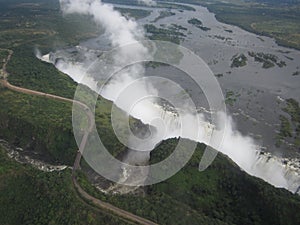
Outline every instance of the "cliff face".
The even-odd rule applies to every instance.
[[[300,163],[299,159],[295,158],[296,159],[278,157],[269,153],[263,152],[261,152],[258,156],[257,162],[256,165],[258,167],[263,165],[267,168],[269,167],[271,170],[275,164],[279,167],[280,167],[284,174],[284,177],[286,181],[287,189],[294,193],[300,194],[299,189],[300,191]],[[273,175],[276,176],[275,172],[276,172],[274,168],[274,172]]]
[[[238,166],[227,157],[219,153],[216,159],[208,169],[202,172],[198,171],[199,163],[205,146],[199,144],[193,157],[189,163],[179,172],[173,177],[159,184],[149,187],[149,193],[152,197],[163,194],[175,199],[197,211],[203,213],[207,216],[218,219],[229,224],[298,224],[300,220],[299,212],[300,208],[300,197],[282,189],[275,188],[262,180],[251,176],[242,171]],[[177,140],[172,139],[163,143],[151,153],[151,158],[152,162],[156,162],[165,158],[169,155],[176,144]]]

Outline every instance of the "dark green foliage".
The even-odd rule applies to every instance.
[[[55,94],[60,96],[69,98],[73,98],[76,87],[76,83],[68,76],[60,72],[51,64],[42,61],[35,57],[32,47],[24,47],[22,46],[15,49],[11,59],[7,66],[7,70],[9,74],[8,79],[11,83],[17,86],[39,91],[45,92],[51,94]]]
[[[212,29],[209,28],[202,25],[204,24],[199,20],[195,18],[193,18],[187,21],[189,22],[187,23],[191,24],[204,31],[208,31]]]
[[[173,28],[174,26],[174,29],[178,30],[187,31],[189,30],[187,28],[177,24],[172,24]]]
[[[242,171],[227,158],[219,154],[211,166],[203,172],[198,172],[198,165],[203,151],[204,145],[200,145],[197,149],[193,158],[183,170],[170,179],[162,183],[152,187],[154,192],[162,192],[188,205],[210,217],[219,219],[229,224],[295,224],[295,221],[300,221],[300,217],[297,212],[300,206],[300,198],[291,194],[284,190],[277,189],[259,179],[250,176]],[[177,141],[172,140],[163,144],[152,153],[152,157],[158,161],[165,157],[156,156],[159,152],[170,152]],[[290,209],[293,204],[293,210]]]
[[[281,68],[282,67],[286,66],[286,63],[284,61],[280,61],[277,56],[276,56],[272,54],[262,53],[263,52],[258,53],[252,52],[248,52],[248,54],[251,58],[252,56],[256,62],[262,63],[262,68],[266,69],[274,67],[276,65]]]
[[[121,220],[104,212],[92,208],[81,200],[78,196],[72,185],[71,174],[71,170],[67,170],[60,172],[46,173],[38,171],[28,166],[23,166],[8,159],[3,150],[0,146],[0,205],[0,224],[18,225],[23,224],[37,225],[42,224],[83,224],[117,224],[128,224]]]
[[[3,65],[6,61],[7,57],[9,53],[5,50],[1,50],[0,48],[0,67],[1,69]],[[1,77],[1,73],[0,75]]]
[[[291,117],[292,122],[297,123],[299,123],[300,121],[300,110],[299,103],[294,99],[287,99],[286,101],[287,105],[286,106],[283,110],[288,113]]]
[[[280,135],[282,135],[284,137],[292,137],[292,131],[291,126],[288,119],[285,117],[281,115],[280,114],[281,127],[280,131]]]
[[[160,15],[151,22],[156,23],[158,20],[168,17],[175,15],[176,15],[176,14],[170,11],[160,11]]]
[[[172,1],[165,3],[164,4],[161,0],[159,3],[158,1],[155,7],[161,8],[174,9],[183,10],[194,11],[196,10],[192,7],[187,5],[181,5],[169,3]],[[138,3],[138,0],[104,0],[103,2],[109,3],[113,3],[125,5],[141,5],[139,1]],[[145,4],[142,4],[142,6],[147,7]],[[151,8],[151,6],[148,6],[148,7]]]
[[[61,11],[59,9],[59,1],[37,1],[37,3],[31,2],[21,1],[18,2],[6,1],[3,6],[4,12],[0,14],[0,46],[7,48],[15,47],[24,44],[28,46],[33,46],[33,45],[48,49],[53,48],[61,47],[72,44],[75,45],[81,40],[96,36],[103,31],[87,16],[71,15],[63,16]]]
[[[19,147],[25,148],[26,150],[38,152],[48,161],[53,161],[65,164],[72,165],[78,148],[75,142],[72,125],[72,103],[62,102],[57,100],[17,93],[0,87],[0,105],[5,107],[0,107],[0,138],[7,140],[9,143]],[[113,155],[119,154],[124,148],[115,135],[111,123],[110,112],[112,103],[100,97],[96,104],[95,121],[99,134],[103,143]]]
[[[298,149],[300,146],[300,110],[299,103],[294,99],[287,99],[286,101],[286,105],[283,109],[283,111],[287,113],[288,117],[281,115],[280,116],[280,121],[281,121],[279,134],[277,135],[277,139],[276,146],[279,146],[278,147],[285,141],[291,140],[291,141]]]
[[[188,23],[194,25],[198,27],[203,25],[201,21],[195,18],[188,20]]]
[[[225,31],[229,33],[233,33],[233,31],[229,29],[225,29]]]
[[[153,40],[167,41],[177,43],[175,44],[179,44],[181,40],[183,40],[186,36],[185,34],[179,31],[174,27],[166,28],[168,29],[162,28],[158,28],[155,26],[151,24],[147,24],[143,26],[148,34],[149,34],[148,37]]]
[[[224,77],[223,76],[225,75],[221,73],[217,74],[214,75],[218,78]]]
[[[86,179],[83,173],[79,173],[79,181],[85,190],[91,194],[129,211],[162,224],[238,224],[249,224],[278,225],[276,224],[291,225],[300,223],[300,216],[298,212],[300,209],[300,198],[283,189],[277,189],[261,180],[257,178],[252,177],[239,169],[237,165],[224,155],[219,154],[210,167],[203,172],[199,172],[198,167],[205,145],[199,144],[190,162],[179,172],[171,178],[158,184],[152,185],[146,188],[146,196],[142,196],[126,195],[128,196],[109,195],[105,195],[97,191]],[[176,145],[178,140],[173,139],[164,142],[157,147],[151,154],[151,164],[156,163],[168,157],[172,152]]]
[[[136,20],[144,18],[150,15],[151,13],[151,11],[149,10],[133,9],[127,8],[120,8],[116,7],[115,9],[120,12],[123,16],[128,16],[128,17],[136,19]]]
[[[227,90],[226,93],[225,99],[225,103],[228,105],[233,106],[236,101],[237,101],[238,97],[240,97],[240,94],[239,93],[235,93],[234,91]]]
[[[232,61],[231,68],[236,67],[236,68],[246,66],[247,64],[247,60],[248,60],[246,56],[243,54],[239,54],[241,55],[237,55],[233,56]]]
[[[144,27],[148,34],[148,37],[153,40],[161,41],[163,42],[157,43],[157,48],[165,49],[164,42],[164,41],[176,43],[174,44],[180,44],[180,43],[186,36],[185,34],[181,32],[183,27],[179,27],[172,25],[163,28],[159,28],[151,24],[145,24]],[[181,50],[178,49],[180,48],[175,47],[173,48],[168,48],[166,52],[166,50],[164,50],[165,55],[161,55],[160,56],[161,52],[158,52],[156,56],[155,55],[156,59],[168,59],[168,62],[175,63],[173,64],[178,64],[183,56]],[[156,62],[150,62],[145,65],[149,67],[155,67],[160,66],[163,64]]]
[[[300,201],[298,196],[293,195],[285,190],[277,189],[256,178],[251,177],[241,170],[231,161],[226,157],[219,155],[211,166],[205,171],[200,173],[197,168],[205,145],[199,145],[192,159],[184,169],[168,180],[147,188],[145,196],[132,196],[105,195],[96,191],[85,178],[83,174],[78,174],[81,185],[89,192],[100,198],[139,215],[162,224],[270,224],[274,225],[281,224],[287,225],[300,223]],[[35,170],[30,167],[11,162],[4,155],[0,153],[0,224],[123,224],[119,219],[96,212],[78,198],[72,186],[71,171],[44,173]],[[14,84],[29,88],[72,98],[76,85],[67,76],[57,72],[53,66],[38,61],[33,54],[33,44],[37,43],[45,50],[49,50],[47,46],[51,43],[55,46],[64,46],[59,42],[61,34],[68,43],[75,43],[82,38],[91,37],[96,33],[84,32],[85,36],[80,35],[82,30],[75,31],[78,26],[71,26],[73,18],[56,19],[59,14],[57,1],[48,1],[44,0],[43,4],[50,7],[43,9],[38,9],[39,14],[36,18],[32,11],[23,7],[12,10],[8,25],[4,19],[0,21],[1,30],[12,29],[11,25],[20,23],[22,27],[15,31],[0,34],[1,45],[12,48],[15,53],[8,67],[10,73],[9,80]],[[15,145],[41,152],[49,159],[72,165],[77,149],[72,133],[71,118],[71,104],[56,101],[17,93],[4,89],[0,90],[0,137],[8,140]],[[123,150],[123,146],[118,143],[110,125],[110,102],[100,99],[96,108],[96,121],[98,130],[108,148],[116,155]],[[153,39],[171,40],[179,43],[184,34],[174,30],[149,27]],[[164,142],[151,154],[151,163],[160,161],[168,156],[176,143],[176,139]],[[288,106],[286,110],[291,116],[292,120],[298,120],[299,106],[293,101],[288,101]],[[23,29],[27,21],[37,31],[46,26],[46,32],[33,34],[33,30]],[[33,24],[32,21],[41,22],[40,18],[46,18],[48,24]],[[0,10],[7,10],[7,4],[0,0]],[[18,14],[24,16],[23,22],[14,20]],[[83,24],[90,20],[79,17],[75,21],[76,25],[79,19]],[[238,13],[232,13],[230,18],[237,18]],[[15,4],[17,0],[13,0],[8,2]],[[243,18],[236,23],[245,22]],[[83,26],[83,29],[89,29],[89,26]],[[224,7],[226,15],[228,8]],[[234,96],[230,93],[228,97]]]
[[[72,104],[49,99],[16,93],[2,88],[0,90],[0,103],[3,107],[0,108],[0,138],[7,140],[13,145],[41,153],[46,158],[50,161],[54,161],[67,164],[72,165],[75,157],[77,147],[75,143],[71,127],[71,110]]]
[[[269,4],[265,4],[264,1],[256,0],[246,1],[226,0],[228,1],[216,0],[185,0],[184,3],[187,3],[201,5],[206,7],[215,14],[217,19],[222,22],[238,26],[248,31],[275,38],[278,44],[299,49],[300,47],[300,41],[299,37],[300,31],[300,25],[299,21],[300,17],[300,2],[297,0],[289,0],[285,1],[275,0],[277,1],[267,0]],[[182,0],[163,0],[167,2],[177,2],[182,3]]]

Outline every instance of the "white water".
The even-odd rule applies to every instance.
[[[11,146],[5,141],[0,139],[0,145],[4,148],[7,153],[8,157],[22,164],[29,164],[33,166],[35,168],[41,171],[45,172],[49,172],[62,171],[71,167],[69,167],[65,165],[54,165],[50,164],[38,159],[35,159],[31,157],[24,152],[22,148],[16,148],[12,146]]]
[[[227,120],[227,125],[223,145],[217,150],[227,155],[243,169],[250,174],[263,179],[276,187],[283,187],[295,193],[300,184],[299,171],[300,166],[296,163],[292,164],[286,164],[282,162],[286,159],[279,158],[263,154],[260,154],[260,150],[252,138],[240,134],[235,128],[230,116],[225,116]],[[128,104],[125,102],[116,105],[125,111],[130,112],[131,116],[141,119],[145,124],[153,124],[161,134],[161,139],[156,142],[179,136],[208,144],[212,126],[204,118],[201,114],[195,115],[187,113],[180,119],[189,128],[182,133],[182,128],[176,117],[170,112],[166,112],[161,108],[149,101],[134,107],[137,109],[131,111],[127,108]],[[87,65],[90,61],[79,62],[75,62],[69,58],[65,58],[64,62],[60,62],[55,64],[58,69],[67,74],[76,81],[80,82],[83,75],[86,71]],[[134,78],[129,76],[127,80],[123,79],[118,80],[106,87],[103,97],[116,102],[116,97]],[[97,89],[92,77],[84,83],[94,90]],[[145,86],[140,86],[140,90],[136,90],[131,94],[134,96],[146,92]],[[163,121],[164,127],[157,123],[153,122],[153,118]],[[50,62],[51,60],[48,55],[40,59]],[[199,118],[203,126],[198,127],[196,122]],[[143,74],[143,70],[137,69],[139,75]],[[197,130],[199,130],[199,135],[195,135]],[[52,63],[56,62],[52,60]]]
[[[259,146],[257,146],[252,138],[240,134],[234,127],[230,117],[227,117],[227,127],[225,133],[224,142],[219,151],[228,156],[244,170],[249,174],[258,177],[275,186],[276,187],[280,187],[295,192],[300,184],[299,172],[300,170],[300,164],[296,161],[291,163],[290,159],[279,158],[268,154],[260,154]],[[196,116],[187,114],[180,120],[171,112],[166,111],[161,107],[154,104],[147,104],[147,108],[143,103],[141,107],[137,107],[138,110],[131,111],[131,116],[140,119],[143,123],[153,125],[160,131],[163,138],[156,141],[166,140],[170,138],[181,137],[208,144],[212,132],[213,126],[204,120],[202,115],[200,114]],[[78,81],[78,73],[73,73],[74,68],[80,68],[79,72],[84,69],[77,64],[75,67],[69,66],[62,67],[60,63],[58,69],[67,74],[76,81]],[[105,98],[114,101],[114,98],[116,90],[122,91],[122,89],[114,85],[106,87]],[[188,124],[189,129],[182,134],[180,122],[183,123]],[[159,118],[163,121],[165,126],[161,126],[161,123],[153,123],[153,118]],[[196,119],[200,119],[202,127],[196,127]],[[129,110],[123,105],[117,105],[124,110]],[[199,136],[195,137],[195,132],[198,128],[199,132]],[[126,86],[126,83],[120,83],[119,86]],[[284,164],[283,161],[288,161],[288,164]],[[90,83],[85,83],[92,88]],[[156,143],[152,143],[154,148]]]

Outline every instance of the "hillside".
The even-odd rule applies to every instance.
[[[7,224],[11,225],[26,224],[83,224],[130,224],[106,213],[98,210],[90,206],[77,196],[76,192],[72,184],[71,177],[71,170],[66,170],[61,172],[47,173],[41,172],[35,169],[30,166],[22,165],[13,161],[7,157],[4,150],[0,145],[0,205],[6,207],[0,207],[0,224]]]
[[[217,157],[209,168],[203,172],[199,172],[198,167],[205,145],[199,144],[190,162],[179,172],[171,178],[161,183],[146,187],[144,195],[110,195],[99,192],[95,187],[91,186],[84,174],[80,173],[78,175],[79,182],[86,191],[97,198],[107,201],[121,208],[151,220],[160,224],[226,224],[230,225],[237,224],[254,224],[275,225],[279,224],[290,225],[298,224],[300,221],[300,216],[298,212],[300,209],[300,197],[291,193],[284,189],[277,189],[260,179],[250,176],[243,171],[233,162],[227,157],[219,153]],[[162,142],[151,154],[151,164],[161,161],[170,155],[177,143],[176,139]]]

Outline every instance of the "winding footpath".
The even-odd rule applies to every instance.
[[[78,101],[54,95],[15,86],[11,84],[7,81],[8,73],[6,68],[8,63],[13,55],[13,51],[8,49],[0,49],[0,50],[9,52],[8,56],[2,67],[1,78],[0,83],[2,86],[14,91],[26,94],[32,95],[39,96],[51,99],[78,104],[79,106],[83,108],[88,116],[90,125],[88,129],[84,133],[77,155],[73,166],[72,173],[72,178],[73,184],[76,190],[80,197],[86,200],[86,202],[92,202],[92,204],[102,209],[131,222],[146,225],[158,225],[151,221],[133,214],[129,212],[114,206],[112,204],[104,202],[90,195],[85,191],[81,188],[77,181],[76,176],[76,171],[80,169],[80,163],[83,151],[87,142],[89,133],[90,133],[94,126],[93,122],[94,120],[94,114],[90,111],[89,107],[82,103]]]

